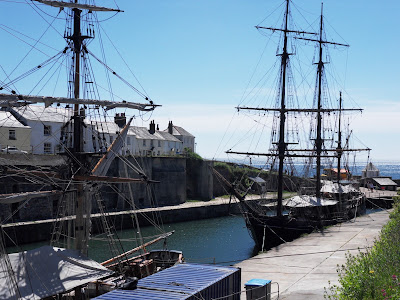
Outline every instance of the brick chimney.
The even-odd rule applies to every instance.
[[[126,118],[125,113],[120,113],[122,114],[116,113],[115,117],[114,118],[114,122],[121,128],[123,128],[126,124]]]
[[[171,120],[168,125],[168,133],[172,135],[173,133],[173,124]]]
[[[150,134],[154,134],[155,132],[155,124],[154,120],[150,122],[149,131]]]

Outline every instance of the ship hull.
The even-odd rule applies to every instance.
[[[256,243],[260,251],[267,250],[283,243],[291,241],[299,237],[303,234],[307,234],[317,229],[308,223],[310,222],[304,222],[291,218],[288,216],[277,217],[267,216],[256,216],[251,213],[246,213],[247,225],[251,233],[253,239]]]
[[[246,225],[250,231],[252,236],[260,251],[268,250],[283,243],[292,241],[304,234],[308,234],[317,230],[321,231],[324,227],[333,225],[350,220],[358,215],[365,214],[365,197],[356,197],[346,201],[344,212],[340,213],[337,206],[325,207],[322,210],[321,207],[301,208],[296,210],[296,216],[291,215],[284,215],[280,217],[276,216],[269,216],[264,213],[262,213],[263,209],[258,210],[253,206],[251,207],[247,206],[247,212],[245,213]]]

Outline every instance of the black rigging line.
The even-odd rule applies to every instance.
[[[101,32],[100,29],[100,25],[97,18],[97,14],[96,13],[95,18],[97,22],[96,24],[99,37],[98,35],[100,46],[101,52],[103,59],[104,63],[104,67],[106,70],[107,71],[107,65],[106,67],[107,62],[106,59],[105,50],[103,45]],[[108,75],[111,75],[107,72],[105,72],[107,80],[109,92],[110,94],[110,98],[113,99],[113,93],[110,76]]]
[[[114,75],[128,86],[132,89],[139,95],[143,98],[148,101],[152,104],[152,102],[145,94],[141,92],[126,80],[119,75],[112,69],[108,66],[102,61],[98,58],[90,51],[87,49],[86,48],[87,53],[94,57],[98,62],[106,67],[106,69]]]
[[[6,76],[8,80],[10,80],[9,76],[6,72],[2,66],[1,67],[1,68]],[[5,82],[1,80],[0,81],[0,86],[6,85],[5,84]],[[14,85],[14,90],[16,90],[19,94],[18,90],[14,84],[13,87]],[[1,86],[0,89],[1,91]],[[11,90],[10,91],[11,93]]]
[[[49,27],[48,27],[42,35],[39,40],[35,40],[36,43],[33,45],[32,45],[25,41],[8,31],[4,29],[2,29],[8,32],[8,33],[25,43],[29,45],[31,48],[28,52],[17,65],[9,75],[11,76],[12,74],[20,65],[30,53],[33,49],[35,49],[43,54],[47,56],[49,56],[49,55],[45,53],[36,47],[36,46],[40,41],[40,40],[44,35],[47,31]]]
[[[2,86],[1,88],[4,89],[9,89],[9,86],[30,75],[39,70],[43,67],[49,64],[55,59],[59,56],[63,54],[63,51],[60,51],[60,52],[46,60],[41,64],[40,64],[26,72],[9,82]]]
[[[50,15],[45,12],[38,7],[37,3],[34,3],[33,0],[29,1],[30,0],[25,0],[26,4],[28,4],[43,20],[47,23],[62,37],[64,36],[44,18],[37,10],[39,10],[44,14],[50,17],[50,18],[59,19],[61,20],[61,18],[58,18]],[[60,12],[56,15],[58,16]],[[36,6],[36,10],[35,8]],[[54,20],[53,21],[54,23]]]
[[[58,15],[59,15],[61,11],[60,10],[57,14],[57,16],[53,16],[49,14],[40,8],[40,5],[47,7],[47,5],[43,4],[36,3],[35,1],[31,0],[25,0],[26,4],[27,4],[33,9],[40,15],[38,11],[36,11],[36,9],[38,10],[45,15],[47,15],[49,17],[55,19],[53,20],[60,19],[58,20],[62,20],[65,18],[59,18]],[[42,16],[41,17],[44,19]]]
[[[58,71],[56,70],[61,69],[61,64],[58,64],[58,63],[59,59],[63,56],[61,54],[54,62],[53,64],[37,83],[31,90],[29,93],[30,96],[32,94],[34,89],[38,86],[45,77],[46,75],[50,73],[51,69],[57,64],[59,65],[58,66],[53,73],[53,75]],[[53,76],[49,76],[48,80],[46,82],[42,87],[37,93],[37,94],[41,94],[40,93],[46,85],[52,78],[53,80]],[[54,88],[56,88],[56,84],[55,83]]]
[[[272,15],[286,3],[284,2],[283,2],[278,6],[268,15],[260,22],[257,24],[259,25],[261,24],[268,18]]]
[[[54,96],[56,88],[58,84],[62,68],[61,67],[65,64],[62,62],[59,67],[58,70],[59,68],[59,72],[56,79],[56,82],[55,82],[53,91],[52,96]],[[67,56],[67,55],[65,55],[64,57],[66,60]]]
[[[10,32],[11,31],[12,31],[19,34],[20,35],[25,37],[38,43],[34,44],[40,44],[49,48],[53,50],[57,51],[59,50],[55,48],[29,36],[15,29],[3,24],[0,24],[0,27],[5,27],[1,30],[7,31],[6,32],[30,46],[33,46],[31,45],[15,35]],[[48,55],[36,48],[35,49],[37,50],[46,55]],[[7,28],[9,30],[4,29],[5,28]]]
[[[101,27],[100,27],[108,39],[111,44],[114,48],[124,63],[126,67],[127,67],[131,74],[135,79],[144,92],[144,93],[148,98],[148,94],[144,88],[141,84],[137,77],[135,75],[132,70],[129,66],[126,61],[121,54],[118,49],[112,41],[105,30]]]

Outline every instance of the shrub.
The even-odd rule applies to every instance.
[[[400,272],[400,207],[398,199],[394,204],[394,209],[387,224],[383,227],[380,236],[374,243],[373,247],[365,253],[360,252],[356,255],[347,254],[346,264],[338,267],[339,285],[332,285],[325,291],[325,299],[341,299],[345,300],[368,299],[400,299],[400,284],[399,280]]]
[[[185,155],[188,159],[199,160],[203,160],[203,158],[198,154],[194,152],[189,148],[184,148],[184,151]]]

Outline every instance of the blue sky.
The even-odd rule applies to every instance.
[[[125,12],[101,23],[103,40],[108,63],[114,70],[124,69],[119,73],[137,85],[107,37],[109,35],[124,59],[154,102],[163,105],[150,116],[135,119],[136,125],[148,126],[149,118],[153,119],[165,129],[170,119],[196,136],[197,152],[205,158],[224,157],[224,151],[230,148],[240,140],[247,122],[242,119],[237,119],[234,107],[238,105],[269,37],[259,33],[254,27],[266,18],[262,26],[280,26],[282,6],[273,14],[269,16],[284,1],[207,0],[200,1],[176,0],[149,0],[145,1],[121,0],[116,3]],[[323,5],[329,37],[338,42],[351,44],[348,50],[331,48],[331,52],[338,52],[334,62],[345,90],[345,102],[356,103],[366,110],[351,123],[355,135],[365,144],[372,149],[371,160],[400,160],[398,153],[399,144],[397,124],[400,117],[400,97],[398,92],[400,59],[396,52],[400,45],[398,37],[400,2],[396,0],[377,1],[345,0],[326,0]],[[6,25],[39,40],[48,25],[24,0],[14,1],[0,1],[2,52],[1,66],[8,74],[29,50],[28,46],[4,29]],[[311,30],[310,23],[316,28],[322,2],[314,0],[294,0],[293,16],[297,25],[304,29]],[[65,46],[64,42],[54,29],[49,29],[42,37],[41,42],[60,50]],[[275,54],[276,46],[272,46],[260,61],[260,70],[267,70],[276,60]],[[28,65],[45,59],[45,55],[34,50],[30,54],[34,57],[25,60],[14,74],[20,74]],[[124,98],[135,101],[140,100],[128,89],[118,86],[114,91]],[[50,23],[58,10],[40,7],[45,19]],[[53,25],[61,33],[64,28],[63,20],[56,20]],[[115,7],[114,1],[97,1],[98,5]],[[47,55],[53,55],[56,51],[44,46],[40,46]],[[98,18],[105,19],[110,15],[101,13]],[[93,52],[98,49],[93,42]]]

